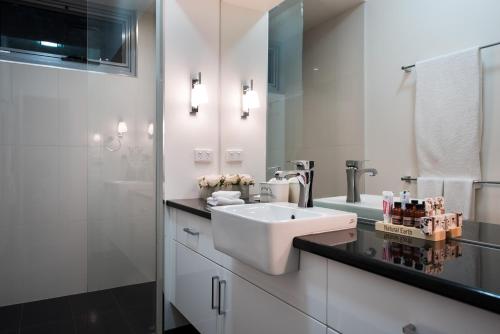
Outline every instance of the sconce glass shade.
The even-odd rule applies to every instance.
[[[259,97],[256,91],[252,90],[248,90],[243,96],[242,104],[242,108],[245,112],[246,111],[259,108],[260,104]]]
[[[191,104],[192,108],[196,108],[199,106],[208,102],[208,97],[207,90],[205,85],[200,83],[195,83],[193,86],[191,94]]]
[[[153,136],[154,134],[154,125],[155,124],[151,123],[148,125],[147,132],[149,136]]]
[[[121,120],[118,124],[118,128],[117,131],[119,136],[124,136],[122,135],[128,132],[128,128],[126,123],[122,121]]]

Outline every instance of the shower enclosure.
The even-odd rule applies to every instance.
[[[161,333],[161,326],[157,325],[162,286],[157,284],[159,270],[157,239],[161,238],[159,207],[158,155],[161,150],[157,123],[161,125],[161,90],[157,79],[161,73],[160,0],[102,0],[0,0],[0,333]]]

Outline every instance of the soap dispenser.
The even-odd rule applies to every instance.
[[[287,180],[282,177],[280,177],[278,172],[281,171],[281,167],[271,167],[274,171],[275,177],[271,178],[268,182],[261,183],[261,199],[266,198],[268,202],[288,202],[289,196],[289,185]]]

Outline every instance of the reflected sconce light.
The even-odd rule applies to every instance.
[[[128,128],[126,123],[124,121],[120,121],[118,124],[117,133],[118,133],[118,137],[122,138],[124,134],[128,132]]]
[[[202,84],[201,77],[201,71],[196,76],[192,78],[191,85],[191,113],[196,114],[199,110],[199,106],[208,102],[208,96],[206,86]]]
[[[260,103],[258,93],[254,90],[253,85],[253,80],[250,80],[250,85],[249,85],[245,83],[242,84],[242,106],[241,117],[244,118],[248,117],[250,113],[250,110],[254,109],[258,109],[260,107]]]
[[[147,130],[148,135],[151,139],[153,137],[154,133],[154,125],[153,123],[149,123]]]
[[[102,137],[99,133],[95,133],[92,138],[93,138],[93,141],[97,143],[101,142],[102,138]]]

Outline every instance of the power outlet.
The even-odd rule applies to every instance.
[[[213,161],[213,151],[210,149],[195,149],[194,152],[194,160],[195,162],[208,163]]]
[[[229,149],[225,151],[226,162],[242,162],[243,160],[243,150],[239,149]]]

